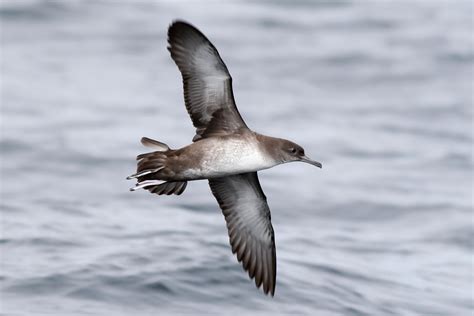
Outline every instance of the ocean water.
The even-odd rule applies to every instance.
[[[473,133],[473,10],[472,1],[240,1],[226,2],[78,1],[2,0],[0,6],[1,168],[0,315],[206,315],[473,315]],[[323,163],[323,170],[295,162],[258,173],[272,212],[277,248],[278,272],[275,298],[267,297],[255,287],[230,251],[224,218],[205,181],[191,182],[182,196],[159,196],[128,190],[134,183],[124,179],[135,170],[135,155],[146,151],[138,141],[143,136],[153,137],[176,148],[189,144],[195,132],[183,104],[180,74],[166,51],[166,30],[172,19],[185,19],[200,28],[215,44],[234,78],[234,91],[239,110],[250,127],[261,133],[290,139],[304,146],[308,155]]]

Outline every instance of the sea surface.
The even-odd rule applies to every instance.
[[[473,181],[473,5],[471,1],[162,1],[82,1],[0,0],[1,161],[0,314],[5,316],[34,315],[363,315],[473,315]],[[256,288],[231,253],[224,218],[205,181],[191,182],[182,196],[156,196],[143,191],[129,192],[134,183],[124,178],[135,171],[135,155],[148,151],[138,142],[142,136],[154,137],[176,149],[190,143],[195,131],[184,107],[180,74],[166,50],[166,27],[177,17],[193,23],[213,41],[233,76],[235,97],[242,116],[255,132],[291,139],[304,147],[308,155],[323,163],[323,169],[300,163],[286,164],[258,173],[271,208],[277,248],[278,272],[275,298],[268,297]]]

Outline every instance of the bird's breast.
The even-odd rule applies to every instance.
[[[275,160],[265,154],[264,150],[260,147],[258,142],[253,139],[250,140],[242,138],[236,137],[234,138],[213,139],[203,140],[207,143],[201,143],[202,156],[199,166],[200,172],[204,178],[208,178],[224,176],[234,174],[256,171],[269,168],[277,164]]]

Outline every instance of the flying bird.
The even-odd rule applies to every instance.
[[[266,136],[255,132],[248,128],[236,106],[233,94],[231,75],[213,44],[195,27],[183,21],[173,21],[168,30],[168,49],[182,76],[185,106],[197,131],[191,144],[179,149],[172,149],[164,143],[143,136],[140,143],[154,150],[137,156],[137,172],[126,179],[137,179],[137,185],[130,190],[144,189],[159,195],[183,194],[188,181],[207,179],[212,192],[221,208],[226,221],[232,251],[259,289],[262,285],[264,293],[274,295],[276,283],[276,255],[274,231],[271,222],[270,210],[264,193],[259,182],[257,171],[270,168],[283,163],[298,161],[306,162],[320,168],[322,163],[309,159],[301,146],[288,140]]]

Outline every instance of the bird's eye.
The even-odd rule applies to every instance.
[[[297,150],[296,148],[291,148],[290,150],[292,154],[296,154]]]

